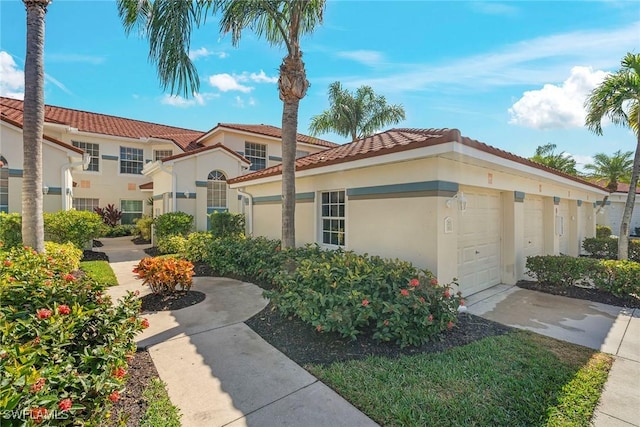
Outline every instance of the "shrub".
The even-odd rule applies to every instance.
[[[80,262],[83,256],[83,251],[79,249],[71,243],[60,244],[52,242],[45,242],[45,250],[47,257],[52,259],[55,264],[60,267],[62,271],[67,271],[69,272],[79,270]]]
[[[128,358],[135,352],[134,336],[148,323],[137,317],[141,303],[130,293],[117,305],[113,305],[101,288],[85,278],[76,278],[62,262],[66,249],[49,245],[50,254],[39,254],[28,248],[17,247],[2,253],[4,260],[0,267],[0,336],[0,393],[2,410],[17,414],[40,414],[43,421],[46,414],[59,414],[54,425],[99,425],[104,422],[112,401],[116,401],[123,390]],[[23,425],[23,420],[8,420],[10,425]],[[71,253],[77,249],[66,248]]]
[[[222,238],[244,236],[245,232],[245,219],[244,215],[227,212],[215,212],[209,215],[210,221],[210,231],[214,238]]]
[[[136,229],[135,225],[118,225],[107,228],[104,234],[105,237],[116,237],[129,236],[133,235]]]
[[[22,244],[21,225],[21,215],[17,213],[8,214],[0,211],[0,240],[6,248],[11,248]]]
[[[594,274],[594,284],[599,288],[620,297],[631,295],[635,295],[640,298],[640,263],[627,260],[620,261],[614,260],[600,260],[598,274]]]
[[[207,262],[213,269],[221,275],[230,275],[257,279],[271,284],[276,274],[282,269],[285,258],[280,248],[280,241],[258,237],[256,238],[227,238],[214,240],[209,247]]]
[[[611,236],[612,232],[610,226],[596,225],[596,238],[607,238]]]
[[[211,234],[207,232],[196,232],[188,235],[185,242],[183,251],[179,252],[181,256],[190,261],[195,262],[201,262],[206,260],[209,256],[210,247],[213,241],[213,238]]]
[[[181,235],[176,235],[172,236],[168,236],[158,239],[157,246],[158,251],[162,254],[177,254],[185,252],[186,238]]]
[[[136,273],[138,278],[143,279],[143,285],[149,285],[152,292],[157,294],[172,293],[176,292],[178,287],[183,291],[188,291],[192,285],[193,265],[191,262],[184,260],[178,260],[171,257],[167,258],[157,257],[152,258],[143,258],[132,272]]]
[[[598,264],[597,260],[586,258],[578,258],[562,255],[555,256],[549,255],[547,256],[528,256],[526,262],[527,274],[540,282],[545,282],[562,286],[571,286],[586,280],[589,271],[595,268]]]
[[[113,204],[109,204],[104,208],[97,207],[93,209],[102,219],[105,224],[111,227],[115,227],[122,218],[122,211],[118,210]]]
[[[583,249],[594,257],[604,259],[617,259],[618,251],[618,238],[586,238],[583,242]],[[640,240],[636,239],[630,239],[629,242],[628,255],[629,259],[640,263]]]
[[[156,236],[160,239],[164,237],[176,235],[182,235],[184,238],[191,231],[193,222],[193,216],[182,212],[169,212],[159,216],[154,220]]]
[[[145,215],[135,220],[135,225],[137,233],[143,239],[149,241],[151,240],[151,229],[153,222],[153,218]]]
[[[101,236],[105,231],[103,222],[97,213],[85,211],[68,210],[70,211],[59,211],[55,213],[44,213],[44,225],[45,233],[48,239],[60,243],[72,242],[78,248],[83,249],[87,243]]]

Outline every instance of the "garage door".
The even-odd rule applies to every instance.
[[[569,204],[568,200],[561,200],[557,211],[558,212],[556,220],[559,224],[556,229],[559,235],[559,252],[562,254],[568,254],[569,250],[569,227],[570,223],[569,212]]]
[[[500,283],[501,276],[500,272],[501,256],[501,233],[502,229],[501,216],[501,206],[499,192],[464,192],[467,202],[467,208],[463,215],[459,215],[458,258],[458,269],[460,289],[465,296],[475,293]]]
[[[524,232],[523,255],[526,256],[544,255],[544,228],[543,211],[544,207],[543,198],[526,194],[524,201]]]

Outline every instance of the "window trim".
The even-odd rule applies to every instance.
[[[153,161],[156,161],[161,160],[167,157],[169,157],[173,155],[173,150],[171,149],[153,149],[152,151],[152,155]],[[160,152],[164,152],[169,153],[169,154],[159,159],[157,157],[157,153]]]
[[[99,207],[100,205],[100,200],[99,198],[91,197],[73,197],[72,204],[73,209],[78,210],[75,206],[78,200],[82,200],[84,201],[89,200],[93,200],[97,201],[97,205],[96,203],[95,207]],[[94,212],[94,208],[90,210],[84,209],[81,210],[84,211]]]
[[[118,171],[119,175],[127,175],[142,176],[142,170],[145,164],[144,155],[144,149],[135,147],[121,145],[119,151],[118,161],[119,165]],[[123,149],[136,150],[140,151],[141,156],[141,160],[133,160],[123,159]],[[140,173],[130,172],[123,172],[122,167],[123,169],[123,161],[130,162],[135,162],[140,164]]]
[[[227,180],[228,180],[227,176],[223,171],[218,169],[214,169],[208,174],[207,179],[207,197],[206,204],[207,210],[212,209],[218,210],[219,209],[227,209],[228,211],[229,205],[229,194]],[[223,182],[225,186],[225,192],[224,196],[225,202],[225,206],[210,206],[209,203],[209,190],[210,192],[209,183],[218,183]],[[209,177],[216,172],[222,175],[225,179],[210,179]]]
[[[95,174],[102,174],[102,168],[100,151],[100,144],[96,142],[78,141],[72,140],[72,146],[79,148],[88,153],[86,146],[86,144],[89,144],[97,146],[97,155],[95,156],[91,155],[92,162],[95,158],[97,165],[97,170],[87,170],[83,169],[80,171],[84,173]],[[80,146],[79,144],[84,144],[85,147]]]
[[[135,214],[140,213],[141,218],[144,214],[144,210],[145,204],[144,200],[134,199],[120,199],[120,209],[122,213],[122,215],[127,214]],[[124,202],[140,202],[141,210],[139,211],[124,211],[122,203]],[[123,224],[122,219],[119,223]],[[135,222],[131,222],[131,224],[135,224]]]
[[[268,160],[269,162],[268,151],[268,144],[259,143],[245,140],[244,151],[244,157],[248,159],[251,162],[250,171],[256,171],[265,169],[269,167]],[[247,154],[248,150],[248,144],[251,144],[255,146],[260,146],[264,147],[264,158],[256,156],[252,156]],[[264,160],[264,168],[256,169],[253,168],[254,164],[252,158]]]
[[[346,191],[346,189],[331,189],[325,190],[318,191],[316,199],[317,201],[317,207],[316,211],[317,217],[316,227],[317,233],[317,243],[322,247],[329,249],[347,249],[348,247],[347,243],[348,233],[348,201]],[[341,191],[344,195],[343,203],[344,207],[344,216],[342,217],[338,216],[334,217],[329,216],[325,217],[322,212],[323,204],[322,197],[324,193],[340,193]],[[326,219],[335,219],[344,221],[344,228],[342,232],[343,236],[343,245],[338,245],[330,243],[324,243],[324,234],[323,221]]]

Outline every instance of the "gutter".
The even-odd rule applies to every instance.
[[[249,214],[247,223],[248,227],[248,232],[249,236],[253,236],[253,196],[250,194],[245,192],[239,188],[235,190],[241,195],[249,200]]]
[[[177,182],[177,176],[172,167],[171,171],[169,171],[165,166],[161,159],[160,161],[160,170],[171,175],[172,179],[172,212],[176,212],[177,210],[177,188],[176,190]]]
[[[68,199],[73,197],[72,192],[72,188],[67,183],[67,173],[70,169],[78,166],[82,166],[83,170],[86,170],[91,160],[90,154],[85,152],[83,155],[83,161],[71,162],[62,165],[61,170],[62,197],[62,210],[65,211],[71,208],[68,203]]]

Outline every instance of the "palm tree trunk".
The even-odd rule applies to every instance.
[[[636,190],[640,173],[640,113],[638,119],[637,144],[635,152],[631,181],[630,180],[629,190],[622,218],[618,242],[618,260],[624,260],[628,259],[628,251],[630,224],[633,211],[635,204]]]
[[[295,199],[295,162],[297,125],[299,101],[298,99],[285,101],[283,106],[282,125],[282,194],[283,198],[282,205],[282,247],[285,248],[295,247],[295,208],[296,204]]]
[[[23,152],[24,150],[22,193],[22,235],[24,245],[29,246],[38,252],[44,252],[43,200],[42,185],[42,140],[44,120],[44,51],[45,17],[49,0],[24,0],[27,16],[27,31],[25,69],[25,86],[23,128]]]

